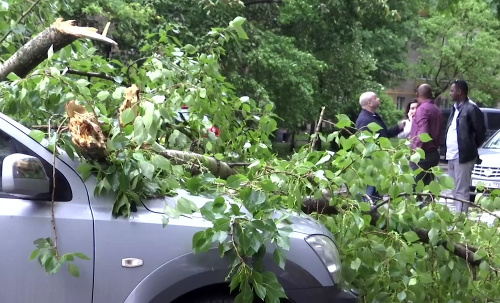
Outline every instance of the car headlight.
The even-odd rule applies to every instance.
[[[337,248],[336,244],[328,237],[323,235],[311,235],[305,239],[306,241],[315,252],[322,261],[326,267],[330,274],[335,284],[340,284],[342,280],[341,265],[340,255]]]

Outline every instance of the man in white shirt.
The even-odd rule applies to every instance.
[[[446,160],[448,160],[448,174],[454,179],[455,187],[453,194],[454,198],[469,201],[471,177],[472,170],[475,164],[479,161],[477,149],[485,141],[486,135],[486,129],[483,115],[477,105],[468,98],[468,84],[463,80],[457,80],[451,85],[450,92],[450,97],[455,103],[447,123],[445,140],[446,148]],[[456,200],[455,204],[457,212],[468,212],[468,204]]]

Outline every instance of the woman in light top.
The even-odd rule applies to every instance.
[[[414,117],[418,104],[417,99],[414,99],[408,103],[406,107],[406,112],[405,110],[406,117],[405,124],[404,128],[402,132],[398,134],[398,138],[406,139],[409,137],[411,129],[413,117]]]

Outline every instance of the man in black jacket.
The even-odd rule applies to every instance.
[[[388,129],[386,125],[380,115],[376,113],[380,105],[380,100],[374,92],[365,92],[360,96],[359,101],[360,105],[362,109],[356,121],[356,128],[359,130],[368,130],[367,125],[373,122],[377,124],[383,128],[379,131],[380,137],[384,137],[389,138],[395,137],[403,130],[404,126],[404,122]]]
[[[388,128],[381,117],[377,112],[377,111],[380,106],[380,100],[374,92],[366,92],[361,95],[359,99],[359,103],[362,109],[356,121],[356,128],[359,130],[369,130],[367,126],[372,122],[377,124],[382,128],[377,132],[381,135],[379,136],[388,138],[395,137],[404,129],[404,122],[402,122],[398,125]],[[373,200],[381,199],[381,197],[374,186],[367,186],[366,194]]]
[[[454,179],[455,187],[453,194],[454,198],[465,200],[469,201],[469,191],[471,180],[471,175],[474,165],[479,161],[477,148],[486,140],[486,129],[483,114],[474,102],[468,98],[468,84],[463,80],[457,80],[450,86],[450,97],[455,103],[447,123],[445,134],[446,160],[448,160],[448,175]],[[457,201],[455,201],[456,210],[460,212],[468,212],[468,204]]]

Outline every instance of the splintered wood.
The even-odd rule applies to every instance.
[[[69,128],[73,143],[81,150],[83,155],[93,159],[102,159],[106,157],[106,140],[95,114],[87,111],[84,107],[75,103],[75,101],[71,100],[66,105],[66,109],[69,119]]]

